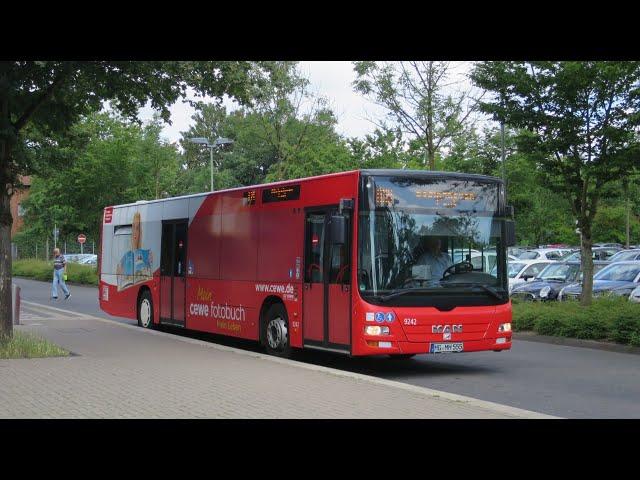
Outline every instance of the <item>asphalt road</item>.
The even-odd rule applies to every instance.
[[[566,418],[640,418],[640,355],[527,341],[515,339],[512,350],[499,353],[487,352],[417,356],[409,360],[393,360],[385,357],[365,358],[350,358],[339,355],[305,350],[297,353],[294,358],[299,361],[323,365],[449,392]],[[15,282],[22,287],[22,299],[73,311],[114,319],[99,309],[96,287],[71,286],[72,296],[69,300],[49,301],[50,288],[48,283],[15,278]],[[259,347],[253,342],[173,329],[165,330],[243,349],[258,351]],[[126,323],[136,323],[127,319],[116,319]]]

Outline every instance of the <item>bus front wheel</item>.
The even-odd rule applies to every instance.
[[[140,297],[138,308],[138,325],[144,328],[150,329],[154,328],[153,317],[153,304],[150,291],[145,289]]]
[[[265,326],[264,337],[267,353],[275,356],[284,357],[289,357],[291,353],[291,349],[289,340],[288,321],[286,311],[282,304],[274,304],[268,310],[265,316]]]

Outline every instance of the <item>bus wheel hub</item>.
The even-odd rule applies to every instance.
[[[287,329],[285,321],[279,317],[271,320],[267,327],[267,340],[270,347],[275,350],[285,348],[287,343]]]
[[[149,324],[151,315],[151,310],[149,302],[147,299],[144,299],[141,304],[140,312],[141,322],[144,327],[145,327]]]

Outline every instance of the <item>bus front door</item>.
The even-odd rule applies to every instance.
[[[331,216],[337,213],[337,207],[307,209],[305,227],[305,250],[303,304],[303,330],[304,346],[349,353],[351,344],[350,287],[349,244],[341,245],[331,245],[330,238]]]
[[[178,326],[185,326],[186,292],[186,256],[188,220],[173,220],[171,221],[163,221],[162,229],[161,250],[160,301],[160,323]]]

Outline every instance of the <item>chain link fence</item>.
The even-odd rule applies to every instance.
[[[59,238],[55,243],[53,237],[45,238],[34,238],[20,237],[16,238],[11,247],[13,260],[30,259],[51,260],[53,257],[53,249],[57,246],[63,255],[80,254],[98,254],[98,238],[93,238],[87,235],[86,240],[83,246],[77,242],[77,236],[70,236]]]

